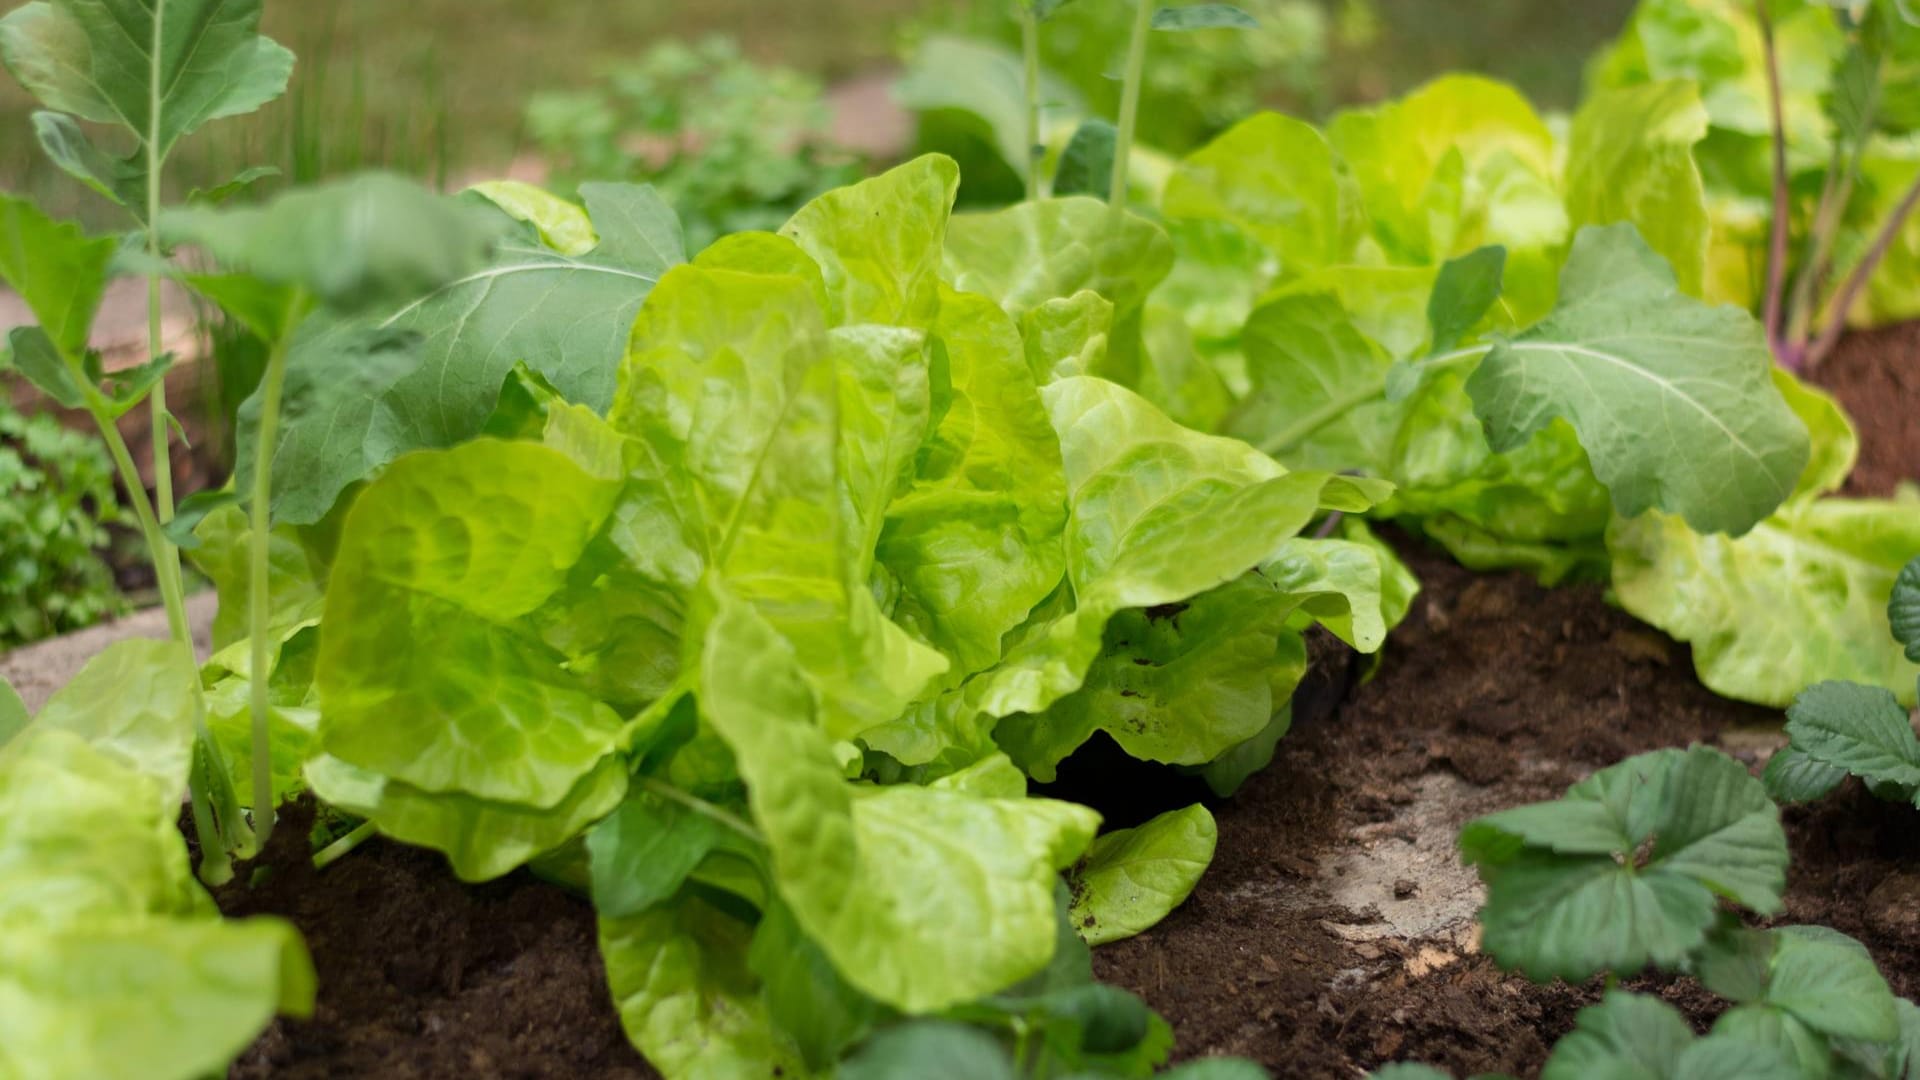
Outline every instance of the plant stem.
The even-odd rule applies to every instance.
[[[1130,173],[1130,157],[1135,137],[1140,97],[1154,0],[1137,0],[1135,20],[1132,29],[1122,87],[1122,95],[1109,196],[1111,210],[1109,234],[1117,234],[1121,227],[1127,199]]]
[[[1026,201],[1037,201],[1040,197],[1040,167],[1043,154],[1041,143],[1040,62],[1038,19],[1031,7],[1022,5],[1021,13],[1026,103]]]
[[[249,576],[250,688],[252,743],[253,826],[257,845],[263,849],[271,835],[275,813],[272,796],[271,735],[268,668],[269,664],[271,479],[293,312],[305,303],[298,295],[290,306],[288,323],[272,346],[263,379],[252,481]]]
[[[1882,226],[1870,248],[1853,270],[1827,309],[1826,320],[1819,338],[1807,349],[1805,360],[1806,367],[1817,366],[1832,350],[1845,330],[1849,315],[1881,262],[1920,203],[1920,178],[1917,179]]]
[[[371,820],[367,820],[334,841],[312,857],[315,870],[321,870],[353,851],[376,832],[375,823]]]
[[[1790,369],[1798,367],[1798,358],[1785,356],[1782,335],[1784,293],[1789,240],[1789,199],[1784,119],[1777,51],[1768,0],[1754,0],[1762,35],[1773,135],[1772,158],[1773,180],[1773,217],[1771,225],[1764,319],[1767,340],[1778,362]]]

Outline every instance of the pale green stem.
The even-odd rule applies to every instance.
[[[1136,12],[1124,71],[1118,129],[1109,198],[1111,208],[1109,234],[1117,234],[1121,226],[1128,194],[1130,171],[1130,157],[1136,133],[1139,106],[1154,0],[1137,0]]]
[[[375,823],[369,819],[334,841],[312,857],[315,870],[321,870],[353,851],[376,832]]]
[[[274,825],[275,809],[272,796],[271,736],[268,670],[269,666],[271,485],[273,454],[276,443],[292,318],[291,313],[287,325],[272,347],[263,378],[251,490],[251,512],[249,576],[250,688],[252,743],[253,824],[257,847],[264,850]],[[303,305],[302,298],[295,297],[293,310]]]
[[[1041,129],[1039,27],[1037,18],[1031,8],[1023,5],[1021,13],[1026,103],[1026,200],[1036,202],[1040,197]]]

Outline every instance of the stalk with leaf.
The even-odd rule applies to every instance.
[[[11,345],[21,372],[59,403],[89,411],[109,446],[147,543],[173,638],[190,646],[178,548],[165,532],[174,515],[169,435],[177,423],[167,407],[163,377],[171,361],[162,348],[161,280],[167,273],[159,230],[165,163],[179,142],[211,120],[251,113],[284,93],[293,65],[292,53],[257,32],[262,0],[36,0],[0,18],[0,62],[48,108],[32,118],[40,146],[59,167],[128,213],[133,225],[123,247],[144,252],[138,271],[148,279],[147,362],[109,380],[88,344],[91,323],[123,243],[113,238],[91,239],[16,199],[4,202],[5,277],[27,300],[42,325],[15,331]],[[214,882],[230,876],[229,855],[255,853],[259,844],[238,809],[220,749],[206,731],[203,707],[196,706],[197,741],[191,795],[196,826],[204,840],[201,876]],[[150,500],[116,420],[145,398],[151,414],[154,494]],[[80,121],[105,125],[121,143],[116,154],[95,144]]]
[[[1797,260],[1792,253],[1794,200],[1779,52],[1770,0],[1753,0],[1761,35],[1771,124],[1772,218],[1769,235],[1764,316],[1769,341],[1780,365],[1797,372],[1815,367],[1832,351],[1872,279],[1920,205],[1920,177],[1916,179],[1871,232],[1866,246],[1835,286],[1834,277],[1841,270],[1839,238],[1858,197],[1869,147],[1877,137],[1903,137],[1915,130],[1911,109],[1888,108],[1888,100],[1912,76],[1911,65],[1920,59],[1920,13],[1899,0],[1830,4],[1845,39],[1824,107],[1834,134],[1824,177]]]

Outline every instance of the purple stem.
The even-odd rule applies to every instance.
[[[1773,135],[1773,216],[1771,226],[1764,319],[1766,337],[1778,362],[1790,370],[1799,369],[1799,356],[1790,355],[1782,336],[1785,280],[1789,245],[1789,199],[1783,105],[1774,30],[1767,0],[1754,0],[1761,31],[1766,61]]]
[[[1920,179],[1916,179],[1899,204],[1882,226],[1871,247],[1849,275],[1828,309],[1828,318],[1818,338],[1807,351],[1805,361],[1808,367],[1816,366],[1834,347],[1846,328],[1850,313],[1880,264],[1920,202]]]

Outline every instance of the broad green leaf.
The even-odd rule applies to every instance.
[[[1768,761],[1762,777],[1770,797],[1783,805],[1817,800],[1831,793],[1846,779],[1848,773],[1846,769],[1822,763],[1790,745],[1779,749]]]
[[[485,263],[498,219],[391,174],[372,173],[284,194],[264,206],[230,209],[192,207],[168,211],[160,220],[160,233],[168,242],[198,245],[220,264],[270,282],[300,287],[337,312],[359,314],[404,303],[468,277]]]
[[[1112,180],[1113,161],[1117,151],[1118,129],[1108,120],[1092,117],[1083,121],[1070,138],[1060,158],[1053,181],[1052,193],[1057,196],[1084,195],[1103,200],[1108,199]]]
[[[670,800],[643,788],[635,787],[618,809],[590,831],[585,842],[591,858],[592,894],[595,908],[602,918],[619,919],[640,914],[670,899],[700,862],[725,839],[726,825],[682,802]]]
[[[1195,430],[1216,431],[1233,403],[1233,393],[1217,359],[1206,354],[1206,347],[1197,342],[1181,311],[1158,294],[1145,311],[1140,327],[1143,357],[1132,387],[1178,422]],[[1093,361],[1080,371],[1059,373],[1097,374],[1112,370],[1113,365]],[[1113,370],[1114,377],[1123,379],[1127,373]]]
[[[1436,354],[1449,352],[1461,344],[1498,303],[1503,288],[1507,254],[1505,248],[1490,246],[1445,262],[1436,278],[1426,311],[1430,331],[1429,351]]]
[[[1815,1080],[1832,1075],[1835,1053],[1829,1041],[1786,1012],[1768,1005],[1736,1005],[1720,1015],[1711,1028],[1712,1035],[1720,1039],[1731,1039],[1766,1048],[1798,1064],[1802,1077]]]
[[[1108,345],[1113,329],[1115,309],[1112,303],[1091,290],[1083,290],[1068,298],[1051,299],[1027,311],[1020,319],[1020,330],[1029,370],[1037,384],[1044,384],[1057,377],[1099,373],[1105,366]]]
[[[19,7],[0,21],[0,59],[45,105],[87,120],[124,126],[146,148],[164,158],[179,139],[211,120],[248,113],[282,95],[295,62],[292,53],[257,33],[263,0],[42,0]]]
[[[1630,517],[1655,508],[1680,515],[1699,532],[1747,533],[1791,494],[1810,456],[1808,435],[1771,381],[1770,355],[1759,325],[1743,311],[1708,307],[1677,293],[1670,268],[1626,225],[1583,228],[1562,275],[1560,303],[1548,319],[1517,338],[1496,343],[1466,384],[1493,450],[1511,450],[1558,417],[1572,424],[1619,513]],[[1647,429],[1645,417],[1662,417],[1658,431]]]
[[[1888,606],[1888,617],[1894,638],[1904,645],[1906,658],[1920,664],[1920,554],[1903,567],[1896,579]]]
[[[805,1080],[810,1076],[791,1037],[776,1027],[745,963],[752,927],[692,893],[677,900],[627,918],[601,918],[599,925],[600,946],[614,1002],[628,1036],[653,1065],[669,1076],[698,1077],[704,1080],[762,1080],[774,1076]]]
[[[1385,485],[1316,473],[1291,473],[1238,440],[1203,435],[1178,426],[1138,395],[1095,377],[1056,380],[1043,391],[1063,452],[1071,510],[1066,539],[1068,573],[1076,607],[1028,637],[981,686],[975,699],[991,715],[1040,711],[1079,687],[1100,648],[1108,618],[1124,610],[1181,602],[1240,576],[1304,527],[1321,508],[1364,509],[1388,490]],[[1238,524],[1226,534],[1206,524],[1224,519]]]
[[[1045,968],[1054,948],[1053,873],[1076,859],[1092,837],[1098,816],[1082,807],[1044,800],[982,798],[954,790],[915,787],[854,788],[845,782],[790,646],[750,606],[711,588],[704,595],[710,608],[698,663],[701,715],[734,750],[753,814],[770,848],[774,883],[808,937],[820,945],[843,976],[868,995],[911,1012],[932,1011],[991,993]]]
[[[868,1034],[883,1015],[882,1007],[849,984],[835,969],[826,954],[803,933],[786,906],[776,903],[762,913],[747,954],[748,967],[761,979],[763,996],[774,1021],[794,1038],[808,1064],[817,1069],[831,1069],[848,1047]]]
[[[781,231],[819,264],[828,290],[830,326],[871,323],[919,328],[929,324],[936,308],[943,239],[959,182],[959,168],[951,158],[928,154],[871,179],[824,194],[798,211]]]
[[[632,487],[613,538],[644,575],[682,591],[707,567],[766,615],[797,649],[810,681],[836,705],[830,720],[839,739],[896,717],[948,663],[882,614],[867,582],[870,552],[919,426],[920,340],[912,331],[841,328],[829,336],[811,290],[802,279],[692,267],[672,270],[652,295],[635,328],[612,424],[644,445],[646,477]],[[854,377],[843,391],[861,413],[840,424],[844,368]]]
[[[1043,782],[1053,780],[1057,765],[1098,731],[1105,731],[1134,758],[1179,765],[1202,766],[1259,734],[1288,700],[1292,686],[1274,687],[1271,675],[1285,654],[1281,643],[1287,620],[1301,601],[1256,575],[1247,575],[1171,608],[1130,609],[1116,614],[1107,624],[1100,654],[1088,667],[1082,685],[1041,712],[1010,715],[995,728],[994,738],[1026,772]]]
[[[1674,967],[1699,947],[1714,920],[1723,897],[1767,915],[1780,909],[1788,851],[1778,814],[1761,785],[1738,762],[1712,749],[1647,753],[1604,770],[1570,789],[1562,800],[1503,811],[1468,824],[1459,841],[1464,860],[1478,868],[1490,891],[1481,913],[1484,948],[1504,965],[1518,968],[1539,982],[1558,976],[1573,981],[1607,970],[1626,976],[1649,964]]]
[[[1218,831],[1212,816],[1203,805],[1197,805],[1164,813],[1137,827],[1109,832],[1096,838],[1085,859],[1074,871],[1073,923],[1090,946],[1127,938],[1153,927],[1188,897],[1212,858]]]
[[[909,1076],[925,1080],[1017,1080],[1018,1075],[1006,1052],[992,1036],[976,1028],[942,1021],[922,1021],[890,1029],[876,1036],[847,1060],[836,1073],[838,1080],[889,1080]]]
[[[1286,297],[1325,294],[1338,300],[1360,332],[1397,358],[1416,356],[1432,335],[1429,311],[1442,267],[1366,266],[1334,266],[1280,286],[1267,293],[1263,300],[1278,300]]]
[[[208,514],[193,530],[198,543],[187,551],[194,567],[211,581],[219,593],[220,604],[212,625],[212,644],[219,651],[249,637],[250,545],[252,533],[249,515],[237,505],[225,505]],[[268,582],[270,598],[266,630],[278,631],[319,619],[324,603],[326,568],[305,541],[301,530],[287,525],[272,527],[268,540]]]
[[[1139,308],[1167,273],[1173,261],[1172,245],[1161,227],[1135,215],[1127,216],[1116,233],[1108,204],[1082,196],[1021,203],[998,212],[957,214],[949,226],[945,250],[945,274],[956,290],[990,297],[1017,319],[1047,301],[1090,290],[1109,300],[1119,318]]]
[[[1161,7],[1153,13],[1151,25],[1154,30],[1168,32],[1184,32],[1215,29],[1258,29],[1260,24],[1254,17],[1235,5],[1224,3],[1198,3],[1175,7]]]
[[[81,734],[34,726],[0,752],[0,940],[46,932],[77,931],[123,919],[211,913],[211,902],[193,879],[178,828],[179,792],[166,790],[157,779],[88,744]]]
[[[139,158],[124,160],[115,158],[96,147],[73,117],[63,113],[42,110],[34,113],[32,118],[37,139],[43,151],[56,166],[112,202],[127,207],[139,206],[145,197],[145,162]]]
[[[210,274],[187,274],[182,277],[194,291],[217,305],[224,314],[264,342],[277,342],[289,336],[297,323],[307,313],[295,290],[297,286],[281,281],[272,281],[243,272]]]
[[[619,485],[588,474],[559,452],[536,444],[483,440],[401,459],[360,495],[349,515],[329,583],[316,684],[325,706],[320,738],[328,754],[430,793],[457,793],[539,809],[556,807],[613,747],[621,722],[612,710],[582,690],[558,657],[523,622],[562,588],[566,575],[612,510]]]
[[[470,188],[516,220],[530,224],[536,229],[542,243],[564,256],[579,257],[588,254],[599,244],[600,239],[585,209],[534,185],[519,181],[504,179],[479,183]]]
[[[734,270],[746,273],[800,278],[808,285],[822,311],[828,310],[830,303],[825,278],[820,265],[789,237],[769,232],[742,232],[722,237],[697,254],[692,261],[695,266],[708,269]]]
[[[0,678],[0,748],[3,748],[23,731],[29,724],[29,714],[23,701],[15,689],[4,678]]]
[[[177,642],[138,638],[115,642],[90,660],[75,677],[47,701],[34,721],[35,728],[64,730],[83,737],[98,751],[159,782],[162,804],[170,804],[186,790],[195,730],[198,673],[190,649]]]
[[[1022,343],[1011,320],[988,298],[944,290],[933,344],[947,378],[933,388],[937,420],[919,458],[911,487],[892,502],[876,550],[878,562],[901,584],[893,619],[952,658],[954,678],[984,670],[1001,659],[1003,638],[1060,583],[1066,560],[1061,539],[1066,520],[1066,486],[1057,439],[1023,354]]]
[[[1845,682],[1821,682],[1800,693],[1789,710],[1787,729],[1793,748],[1815,762],[1860,776],[1871,782],[1920,790],[1920,737],[1916,737],[1907,709],[1885,688]]]
[[[1294,277],[1311,270],[1348,261],[1365,227],[1359,192],[1321,133],[1309,124],[1275,113],[1262,113],[1241,122],[1184,160],[1168,181],[1161,208],[1168,217],[1224,221],[1239,228],[1281,259],[1281,274]]]
[[[292,924],[262,917],[227,922],[211,917],[122,922],[74,928],[46,935],[0,933],[0,1075],[41,1080],[191,1080],[220,1072],[251,1044],[277,1013],[302,1018],[312,1013],[316,989],[312,963]]]
[[[1566,168],[1566,204],[1573,228],[1624,222],[1634,225],[1650,248],[1672,265],[1682,294],[1703,298],[1711,226],[1704,187],[1692,150],[1708,133],[1709,119],[1694,83],[1668,80],[1590,95],[1574,118]]]
[[[76,363],[85,353],[92,322],[106,287],[109,265],[119,244],[113,237],[88,238],[78,225],[54,220],[26,200],[0,193],[0,280],[18,292],[34,315],[58,356]],[[13,347],[22,352],[17,336]]]
[[[587,255],[572,258],[542,244],[531,227],[495,246],[491,263],[387,314],[378,324],[389,342],[417,339],[420,347],[408,363],[377,363],[360,373],[368,328],[320,330],[295,344],[288,358],[288,390],[301,380],[315,389],[313,405],[300,416],[283,419],[283,441],[274,458],[275,519],[292,524],[312,523],[325,514],[341,491],[409,450],[452,446],[480,433],[514,364],[524,361],[573,402],[604,410],[612,400],[616,374],[642,301],[663,272],[684,259],[678,221],[650,187],[586,183],[580,191],[601,243]],[[239,483],[244,489],[253,455],[243,414]],[[398,361],[399,355],[384,347],[376,355]]]
[[[618,806],[627,789],[627,765],[616,755],[601,759],[551,807],[535,807],[523,801],[489,799],[456,792],[429,792],[325,754],[308,761],[303,774],[317,796],[329,805],[372,821],[381,833],[406,843],[432,848],[446,854],[456,876],[466,882],[480,882],[500,877],[539,855],[559,847]]]
[[[1338,299],[1326,294],[1288,294],[1265,303],[1254,312],[1241,336],[1251,389],[1224,421],[1223,430],[1256,445],[1291,466],[1332,470],[1361,469],[1377,473],[1387,465],[1400,411],[1385,400],[1384,390],[1392,357],[1361,332]]]
[[[44,331],[36,326],[13,328],[8,337],[10,366],[60,405],[70,409],[84,408],[88,403],[88,396],[79,377]]]
[[[1886,600],[1901,568],[1920,548],[1920,501],[1827,499],[1783,509],[1744,537],[1701,536],[1678,519],[1658,513],[1616,522],[1608,531],[1614,593],[1625,610],[1690,645],[1701,682],[1723,696],[1784,708],[1806,686],[1825,680],[1847,680],[1885,688],[1911,707],[1920,666],[1908,659],[1887,628]]]
[[[1427,84],[1403,98],[1368,110],[1341,113],[1329,124],[1326,136],[1353,172],[1377,237],[1397,261],[1426,266],[1495,243],[1515,254],[1559,248],[1569,231],[1566,213],[1555,183],[1554,140],[1546,125],[1516,89],[1478,76],[1448,75]],[[1516,293],[1526,280],[1518,272],[1510,277]]]
[[[1258,573],[1274,590],[1296,602],[1301,614],[1321,624],[1358,652],[1372,654],[1382,648],[1390,625],[1403,615],[1411,594],[1398,596],[1399,611],[1390,611],[1389,591],[1406,585],[1392,578],[1408,573],[1387,548],[1375,542],[1296,537],[1285,541],[1274,555],[1259,566]]]

